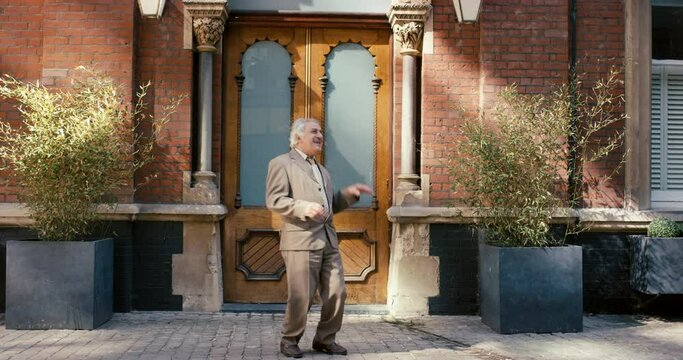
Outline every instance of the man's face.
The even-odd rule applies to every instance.
[[[310,156],[315,156],[319,154],[322,150],[323,142],[323,135],[319,124],[315,122],[307,122],[304,126],[304,130],[303,134],[297,134],[298,139],[296,147],[307,155]]]

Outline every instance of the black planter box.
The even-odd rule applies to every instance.
[[[637,291],[648,294],[683,294],[683,238],[656,238],[639,235],[634,235],[629,237],[631,248],[631,287]]]
[[[94,329],[109,320],[112,316],[113,300],[113,238],[93,241],[75,242],[7,241],[6,304],[5,324],[7,329]]]
[[[582,250],[580,246],[571,246],[540,248],[499,247],[482,244],[480,250],[480,313],[483,323],[500,333],[506,334],[530,332],[535,333],[568,332],[579,332],[583,330],[583,309]]]

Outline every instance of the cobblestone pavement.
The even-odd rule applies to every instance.
[[[580,333],[528,334],[500,335],[494,332],[482,324],[479,317],[469,316],[433,316],[416,319],[408,322],[412,327],[436,336],[441,336],[455,342],[463,344],[484,353],[496,354],[502,358],[518,360],[529,359],[573,359],[620,360],[628,359],[641,360],[675,360],[683,359],[683,319],[671,319],[667,320],[641,316],[611,315],[584,316],[584,331]]]
[[[683,359],[683,321],[668,321],[642,317],[616,316],[593,316],[585,318],[585,332],[577,334],[535,334],[499,335],[481,324],[478,316],[433,316],[404,320],[394,320],[380,315],[347,315],[337,340],[350,350],[348,357],[332,356],[313,352],[310,347],[318,316],[312,313],[304,339],[300,342],[306,358],[313,359],[473,359],[503,360],[510,359]],[[247,313],[134,312],[114,315],[113,319],[95,331],[74,331],[68,330],[28,331],[6,330],[0,314],[0,359],[242,359],[280,359],[278,345],[282,314]]]

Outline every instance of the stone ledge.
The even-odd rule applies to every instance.
[[[215,222],[219,221],[225,217],[227,213],[227,208],[223,205],[168,204],[150,204],[135,203],[131,204],[98,205],[98,214],[103,220],[122,221],[174,221]],[[22,204],[18,203],[0,203],[0,226],[24,226],[31,225],[33,222],[29,215],[28,209]]]
[[[615,231],[634,230],[641,231],[645,229],[650,221],[657,217],[665,217],[676,221],[683,222],[683,210],[655,210],[635,211],[613,208],[575,209],[558,209],[555,219],[557,223],[561,223],[570,218],[574,218],[584,224],[588,225],[592,231]],[[391,223],[466,224],[475,223],[478,219],[472,207],[428,207],[412,206],[408,207],[394,206],[387,210],[387,215]]]

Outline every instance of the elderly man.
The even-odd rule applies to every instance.
[[[372,194],[371,188],[363,184],[355,184],[335,193],[329,172],[314,159],[322,151],[323,137],[320,125],[316,119],[297,119],[292,125],[290,136],[290,152],[279,156],[270,161],[266,183],[266,204],[269,209],[281,215],[283,225],[280,238],[280,248],[286,267],[288,279],[288,299],[280,346],[281,353],[288,357],[300,358],[303,354],[298,344],[304,332],[308,313],[317,288],[322,301],[321,316],[312,345],[314,350],[331,354],[347,355],[347,350],[335,342],[336,334],[341,328],[346,292],[341,257],[339,252],[337,235],[332,220],[332,214],[341,211],[357,201],[362,193]]]

